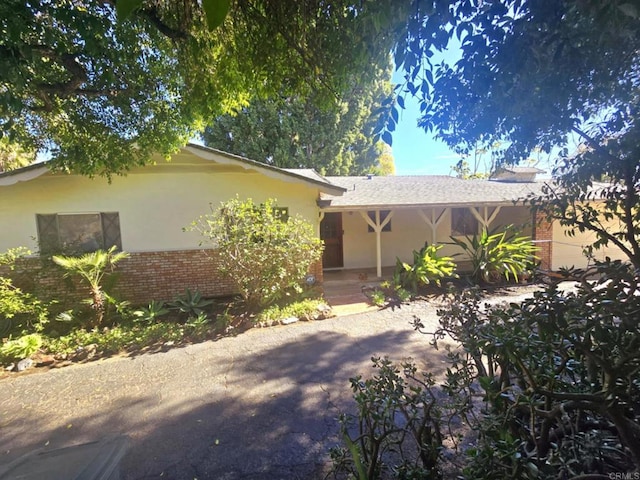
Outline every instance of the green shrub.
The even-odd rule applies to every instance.
[[[372,480],[380,478],[413,479],[441,479],[441,454],[444,436],[440,429],[442,412],[433,389],[435,379],[430,375],[419,374],[415,365],[409,361],[395,366],[388,359],[372,358],[376,374],[365,381],[360,376],[350,379],[351,386],[358,409],[357,415],[341,415],[339,419],[343,446],[332,448],[330,452],[335,474],[344,474],[359,480]]]
[[[441,326],[434,339],[452,338],[462,345],[462,349],[451,353],[452,366],[448,371],[446,388],[470,401],[480,388],[486,405],[479,417],[470,420],[470,425],[481,433],[475,448],[469,451],[469,461],[465,469],[466,478],[482,479],[517,478],[576,478],[593,473],[628,472],[640,468],[640,388],[640,355],[637,350],[640,343],[640,273],[619,262],[597,264],[598,280],[594,283],[584,281],[575,292],[563,292],[554,285],[519,304],[504,306],[483,306],[477,293],[469,291],[454,298],[449,307],[439,311]]]
[[[16,339],[7,341],[0,346],[0,358],[6,361],[14,361],[29,358],[39,350],[43,344],[42,337],[38,334],[32,334],[24,335]]]
[[[297,217],[290,217],[270,199],[261,205],[256,204],[250,199],[242,201],[237,198],[224,203],[210,214],[201,217],[192,224],[191,229],[199,232],[218,250],[217,260],[221,273],[229,277],[251,312],[273,304],[284,297],[292,289],[299,289],[311,265],[320,259],[323,244],[316,236],[312,225]]]
[[[326,303],[320,299],[303,299],[305,300],[296,301],[283,306],[273,305],[264,309],[255,316],[255,323],[265,325],[269,325],[278,323],[283,320],[291,317],[295,317],[304,320],[312,320],[317,313],[320,306]]]
[[[372,302],[375,306],[382,307],[386,304],[387,297],[386,292],[380,289],[374,289],[371,293],[370,297]]]
[[[426,242],[422,249],[418,251],[413,250],[413,264],[410,265],[397,258],[396,267],[394,273],[394,283],[398,286],[416,292],[420,286],[428,285],[432,283],[439,285],[443,278],[455,276],[455,272],[456,266],[451,257],[441,256],[437,253],[444,245],[428,245]]]
[[[31,294],[23,291],[14,285],[12,279],[0,275],[0,335],[6,335],[27,330],[41,331],[44,326],[48,321],[49,314],[48,305],[42,302]],[[4,266],[10,271],[15,268],[15,262],[21,257],[30,253],[26,248],[15,248],[0,254],[0,266]]]
[[[528,236],[521,236],[511,226],[507,226],[500,232],[488,232],[485,227],[481,233],[468,237],[464,241],[454,237],[450,237],[454,243],[463,249],[464,253],[468,256],[472,266],[472,278],[477,283],[495,283],[503,277],[507,281],[517,281],[521,275],[532,270],[537,259],[535,255],[537,248]]]

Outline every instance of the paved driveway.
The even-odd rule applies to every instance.
[[[123,479],[306,479],[323,478],[329,465],[328,449],[338,443],[336,418],[341,411],[354,411],[348,379],[356,374],[370,372],[371,355],[388,356],[394,360],[413,357],[422,369],[441,375],[445,366],[443,353],[432,349],[427,337],[413,330],[409,323],[416,314],[431,328],[438,324],[433,303],[417,302],[394,312],[388,309],[308,323],[252,330],[237,336],[154,354],[112,359],[50,371],[12,377],[0,381],[0,466],[33,448],[54,448],[101,439],[114,434],[125,434],[131,438],[131,446],[122,463]],[[515,301],[531,293],[530,288],[507,291],[508,300]]]
[[[100,439],[112,434],[127,434],[132,444],[121,465],[124,479],[303,479],[322,478],[328,464],[327,450],[337,443],[337,414],[354,408],[348,383],[350,376],[369,371],[371,355],[386,355],[398,360],[412,355],[425,368],[435,371],[443,369],[438,352],[434,354],[425,336],[413,331],[409,323],[414,313],[433,320],[434,308],[420,302],[396,311],[386,310],[308,323],[252,330],[238,336],[159,353],[127,358],[117,358],[55,370],[8,378],[0,381],[0,465],[27,451],[44,446],[54,448]]]

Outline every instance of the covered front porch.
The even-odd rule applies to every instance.
[[[456,260],[465,266],[460,248],[452,244],[451,237],[465,237],[479,232],[484,228],[491,230],[501,226],[518,225],[525,234],[532,235],[532,218],[529,209],[523,206],[492,204],[478,205],[402,206],[326,209],[321,211],[320,233],[325,245],[323,260],[325,283],[335,270],[341,271],[342,279],[379,280],[392,275],[397,258],[411,263],[413,251],[421,248],[425,242],[444,245],[441,255],[456,255]]]

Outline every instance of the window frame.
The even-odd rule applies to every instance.
[[[480,230],[480,223],[470,209],[466,207],[456,207],[451,209],[451,237],[463,237],[472,236],[478,234]],[[462,214],[464,214],[463,218],[456,219],[455,217]],[[459,226],[464,226],[463,230],[457,230]]]
[[[91,212],[38,213],[35,214],[38,246],[41,254],[76,253],[89,253],[97,250],[109,248],[115,246],[118,251],[122,251],[121,227],[119,215],[119,212]],[[83,248],[79,245],[75,249],[72,243],[65,246],[65,240],[61,235],[60,219],[74,216],[78,217],[83,216],[96,216],[99,223],[100,231],[100,237],[97,241],[97,248]],[[92,236],[90,240],[96,240],[95,236]]]

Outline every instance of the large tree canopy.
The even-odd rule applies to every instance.
[[[143,1],[138,9],[124,19],[116,19],[117,0],[5,0],[0,3],[0,134],[15,142],[49,152],[57,166],[88,174],[110,174],[147,161],[153,152],[170,153],[194,135],[209,119],[247,104],[251,98],[284,93],[288,95],[313,92],[320,103],[329,103],[342,92],[349,74],[355,70],[367,75],[365,65],[385,59],[391,47],[391,19],[401,18],[403,5],[391,7],[391,3],[307,0],[303,1],[250,0],[234,1],[221,27],[209,30],[199,0],[176,2]]]
[[[380,68],[374,80],[370,82],[363,80],[356,81],[331,108],[320,108],[313,94],[307,97],[282,95],[255,101],[238,112],[217,117],[204,131],[203,140],[209,146],[285,168],[314,168],[323,174],[334,175],[361,174],[379,169],[381,157],[388,153],[380,142],[375,142],[373,132],[375,122],[371,113],[391,100],[390,70]]]
[[[623,0],[459,0],[454,2],[436,1],[417,3],[395,48],[396,66],[405,73],[405,81],[399,88],[398,107],[403,108],[403,95],[416,95],[420,102],[422,115],[418,124],[464,154],[483,146],[503,145],[498,160],[516,164],[535,150],[549,152],[555,147],[562,147],[565,161],[557,170],[559,188],[549,188],[546,197],[535,202],[545,207],[550,217],[576,230],[594,230],[599,236],[598,246],[613,243],[625,251],[635,266],[640,264],[640,4]],[[452,44],[460,44],[462,58],[453,64],[432,64],[433,53]],[[595,195],[606,200],[607,220],[617,219],[616,227],[606,224],[596,209],[586,206],[582,201]],[[381,118],[391,131],[398,115],[394,105]],[[612,187],[595,189],[591,182],[601,179],[612,181]],[[578,151],[569,151],[569,136],[578,138]],[[383,130],[383,139],[391,134]]]
[[[634,121],[638,102],[638,75],[640,43],[640,6],[624,0],[603,1],[597,0],[460,0],[455,2],[437,1],[421,2],[413,12],[395,48],[396,66],[406,74],[401,92],[417,95],[421,103],[420,125],[462,152],[469,152],[481,145],[489,146],[499,143],[505,146],[505,159],[512,162],[525,158],[535,148],[546,150],[566,143],[568,134],[574,132],[589,144],[627,131]],[[462,58],[453,65],[431,63],[433,52],[447,48],[452,44],[460,44]]]

